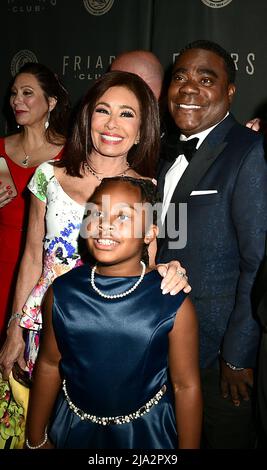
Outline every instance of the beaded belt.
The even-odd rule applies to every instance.
[[[160,390],[156,393],[154,397],[149,400],[146,404],[141,407],[136,411],[127,415],[124,415],[112,417],[100,417],[86,413],[80,409],[71,401],[66,388],[66,381],[64,378],[63,383],[63,390],[65,397],[70,409],[82,420],[87,420],[92,422],[96,424],[104,425],[115,424],[123,424],[128,423],[148,413],[152,408],[155,405],[159,402],[165,393],[167,389],[166,385],[163,385]]]

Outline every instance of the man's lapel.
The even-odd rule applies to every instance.
[[[186,202],[188,199],[191,193],[197,186],[210,167],[222,152],[228,143],[225,138],[229,130],[236,122],[234,118],[230,115],[223,121],[209,134],[195,154],[193,158],[180,179],[176,187],[172,197],[171,202]]]
[[[220,144],[216,146],[216,148],[209,146],[208,142],[204,142],[196,153],[180,179],[176,187],[172,196],[171,202],[186,202],[191,193],[197,186],[210,167],[214,162],[219,155],[223,150],[227,144],[226,142]]]

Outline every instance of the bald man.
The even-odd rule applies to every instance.
[[[109,70],[125,71],[137,74],[139,76],[149,85],[157,99],[159,99],[161,92],[164,75],[164,71],[162,66],[160,62],[156,56],[152,52],[143,50],[137,50],[131,51],[124,52],[117,56],[112,63]]]

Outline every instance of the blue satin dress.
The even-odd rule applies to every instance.
[[[167,390],[159,402],[152,407],[148,413],[128,423],[103,425],[80,419],[69,407],[63,392],[60,392],[50,430],[50,436],[57,448],[118,449],[172,449],[178,446],[172,391],[168,378],[168,334],[172,328],[177,311],[186,295],[182,292],[175,296],[163,295],[160,288],[161,278],[157,271],[148,272],[141,283],[134,292],[123,298],[109,300],[101,298],[92,288],[90,282],[91,269],[85,264],[56,279],[53,284],[54,299],[53,316],[53,323],[58,344],[62,356],[61,365],[62,375],[66,382],[67,392],[72,402],[84,412],[101,417],[110,417],[126,415],[136,411],[145,404],[167,383]],[[137,281],[138,277],[109,277],[95,274],[95,285],[107,294],[114,294],[126,291]]]

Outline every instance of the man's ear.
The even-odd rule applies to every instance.
[[[229,103],[232,103],[236,90],[236,88],[234,84],[232,83],[228,85],[228,93]]]
[[[155,240],[158,235],[159,231],[159,229],[157,225],[152,224],[146,232],[144,239],[144,243],[148,245],[154,240]]]

